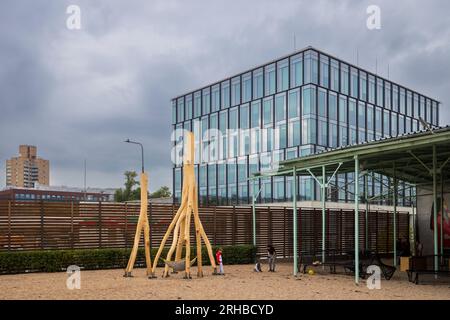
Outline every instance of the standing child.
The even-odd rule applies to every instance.
[[[219,274],[221,275],[225,275],[224,272],[223,265],[222,252],[222,248],[219,248],[216,253],[216,261],[219,266]]]
[[[267,253],[269,265],[269,272],[275,272],[276,258],[276,251],[274,247],[272,245],[268,245],[267,248]]]

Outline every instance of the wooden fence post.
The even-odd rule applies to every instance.
[[[102,248],[102,228],[103,230],[102,221],[102,204],[100,200],[99,203],[99,207],[98,205],[99,210],[98,215],[99,233],[99,248]]]
[[[9,200],[8,203],[8,251],[12,250],[11,249],[11,200]]]
[[[44,249],[44,206],[43,208],[44,204],[42,200],[40,202],[40,245],[41,249]]]
[[[378,210],[376,210],[375,215],[375,231],[376,237],[375,241],[376,251],[377,253],[379,249],[378,244]]]
[[[74,246],[74,221],[73,223],[74,215],[74,204],[72,199],[71,204],[71,247],[73,250]]]
[[[386,214],[387,218],[387,231],[386,244],[386,248],[385,246],[386,253],[388,253],[391,246],[389,244],[390,233],[391,231],[390,223],[389,219],[390,214],[389,210]],[[394,240],[395,242],[395,239]]]
[[[326,241],[325,250],[329,250],[330,248],[330,236],[329,238],[330,232],[330,212],[329,208],[327,208],[326,225]]]
[[[148,217],[150,231],[149,238],[149,242],[150,254],[151,256],[152,246],[153,235],[152,218],[152,212],[153,206],[151,201],[149,204]]]
[[[125,248],[128,249],[128,205],[126,201],[125,203],[125,228],[124,232],[125,242]]]
[[[286,257],[286,211],[287,213],[286,207],[283,207],[283,257]]]
[[[218,207],[214,206],[213,223],[213,243],[215,247],[217,244],[217,231],[216,226],[217,212],[216,208]]]
[[[269,244],[272,245],[272,214],[271,209],[272,208],[268,207],[268,236]]]
[[[298,250],[302,256],[302,251],[303,246],[302,239],[303,235],[302,230],[302,213],[303,215],[302,209],[300,206],[297,210],[297,228],[298,232],[297,236]]]
[[[236,224],[235,217],[236,214],[235,209],[235,205],[233,205],[232,218],[232,245],[235,245],[235,222]]]

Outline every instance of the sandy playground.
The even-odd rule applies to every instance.
[[[302,275],[297,279],[292,276],[292,264],[282,263],[277,266],[277,272],[269,273],[264,265],[262,274],[253,272],[253,265],[245,265],[225,266],[226,276],[212,276],[209,268],[205,267],[205,277],[200,279],[193,276],[192,280],[184,280],[182,272],[165,279],[160,278],[163,269],[157,270],[158,278],[150,280],[146,278],[144,269],[134,269],[132,278],[124,278],[122,269],[91,271],[81,271],[81,288],[77,290],[69,290],[66,286],[67,274],[63,272],[59,273],[41,273],[0,276],[0,300],[7,299],[175,299],[294,299],[389,299],[443,299],[450,300],[450,282],[441,282],[427,281],[418,285],[408,282],[405,273],[397,272],[390,281],[382,280],[380,290],[369,290],[364,279],[357,287],[353,282],[353,277],[345,274],[332,275],[322,271],[319,266],[315,275]],[[195,266],[191,271],[196,274]]]

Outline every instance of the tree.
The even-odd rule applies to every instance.
[[[125,181],[124,185],[125,187],[124,189],[120,188],[121,189],[116,190],[114,197],[115,201],[118,202],[122,202],[136,200],[140,200],[140,188],[134,189],[133,191],[133,187],[139,184],[136,180],[137,174],[135,171],[127,171],[124,173],[125,177]]]
[[[169,187],[165,186],[161,186],[157,191],[153,192],[150,196],[150,198],[164,198],[171,197],[171,193]]]

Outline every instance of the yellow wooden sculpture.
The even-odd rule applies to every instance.
[[[140,178],[141,196],[141,200],[140,213],[135,234],[134,243],[127,266],[125,272],[124,277],[131,277],[139,245],[142,229],[144,232],[144,242],[146,262],[147,271],[147,275],[151,275],[151,267],[150,244],[150,230],[148,218],[147,214],[148,198],[147,192],[148,184],[148,177],[146,173],[142,171]]]
[[[155,277],[155,271],[159,258],[166,243],[173,230],[173,236],[172,243],[165,260],[165,267],[163,277],[167,277],[169,274],[170,262],[175,251],[175,263],[183,263],[185,272],[184,278],[190,279],[191,275],[190,268],[192,263],[185,263],[185,261],[191,262],[191,252],[190,233],[191,219],[194,218],[197,258],[197,277],[203,277],[202,264],[202,251],[201,240],[203,240],[206,246],[214,275],[216,272],[216,266],[211,246],[202,224],[199,218],[197,188],[195,181],[194,162],[194,136],[192,132],[188,132],[185,136],[184,154],[183,161],[183,176],[182,197],[180,206],[163,238],[154,261],[153,262],[151,277]],[[185,247],[185,255],[184,260],[182,257],[183,247]]]

